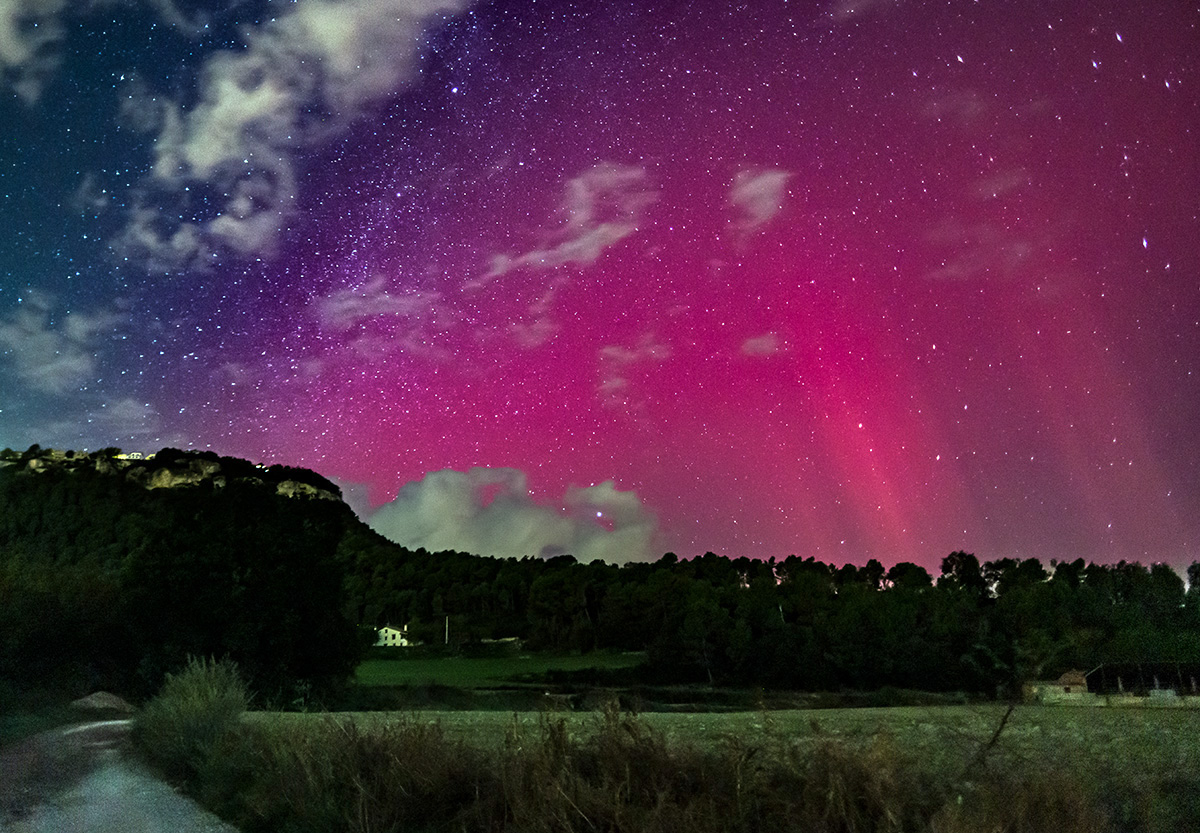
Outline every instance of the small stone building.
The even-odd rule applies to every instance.
[[[1087,679],[1083,671],[1076,670],[1069,670],[1061,675],[1057,680],[1036,681],[1025,684],[1024,690],[1025,700],[1033,702],[1048,702],[1083,699],[1089,693]]]

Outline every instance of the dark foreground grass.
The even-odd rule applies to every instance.
[[[852,738],[813,725],[803,742],[764,713],[760,732],[734,731],[693,742],[612,707],[588,716],[543,715],[524,719],[514,716],[484,737],[414,715],[361,718],[304,715],[230,722],[222,705],[215,720],[198,720],[187,698],[173,733],[138,733],[147,755],[169,771],[165,758],[186,755],[181,781],[189,791],[244,831],[463,831],[701,833],[723,831],[928,831],[958,833],[966,831],[1149,832],[1197,829],[1200,814],[1185,799],[1200,789],[1194,769],[1128,778],[1081,774],[1074,769],[1046,766],[1006,747],[1012,714],[997,738],[999,720],[952,755],[937,760],[911,753],[888,731]],[[173,692],[163,691],[159,716],[172,714]],[[212,674],[212,668],[192,668],[188,673]]]

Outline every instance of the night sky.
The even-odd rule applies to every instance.
[[[1162,561],[1181,566],[1200,559],[1200,7],[1175,0],[727,2],[264,0],[0,0],[0,445],[152,451],[167,445],[309,467],[337,480],[372,525],[404,544],[506,555],[571,553],[620,561],[677,553],[936,565],[954,549],[995,557]]]

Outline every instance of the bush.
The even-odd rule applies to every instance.
[[[226,659],[219,660],[191,657],[182,672],[167,674],[160,693],[148,703],[135,722],[133,737],[136,744],[148,760],[169,778],[186,784],[203,779],[213,761],[216,750],[238,727],[249,702],[249,695],[235,663]]]

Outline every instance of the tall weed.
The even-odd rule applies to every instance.
[[[171,779],[185,784],[204,778],[220,744],[237,729],[249,702],[249,694],[235,663],[226,659],[218,660],[192,657],[180,672],[167,674],[160,693],[149,702],[135,720],[132,737],[147,759]]]

